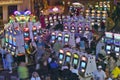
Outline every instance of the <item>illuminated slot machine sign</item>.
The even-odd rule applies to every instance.
[[[51,42],[54,43],[55,43],[56,35],[54,31],[51,35]]]
[[[59,33],[58,36],[58,41],[62,41],[63,36],[62,33]]]
[[[37,27],[35,26],[33,26],[32,30],[34,38],[35,41],[37,38]]]
[[[118,55],[120,52],[120,34],[114,34],[114,50]]]
[[[70,35],[66,34],[64,36],[64,42],[67,43],[69,42],[69,36]]]
[[[114,43],[113,42],[113,33],[109,32],[105,32],[105,43],[110,44]]]
[[[81,76],[85,76],[84,75],[86,71],[87,63],[87,57],[85,56],[81,56],[80,61],[79,69],[79,73]]]
[[[76,65],[78,68],[79,59],[79,55],[76,53],[73,54],[72,66]]]
[[[64,51],[63,50],[59,50],[58,58],[59,60],[58,59],[59,63],[59,64],[63,64],[64,58]]]
[[[30,40],[29,35],[29,29],[30,28],[26,27],[24,29],[24,39],[25,41],[29,41]]]
[[[71,62],[72,55],[70,51],[66,51],[64,64],[68,63],[72,63]]]

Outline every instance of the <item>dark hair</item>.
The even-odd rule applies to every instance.
[[[77,65],[74,65],[74,69],[77,69]]]

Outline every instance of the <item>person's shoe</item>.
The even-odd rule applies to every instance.
[[[11,73],[12,73],[12,71],[8,72]]]

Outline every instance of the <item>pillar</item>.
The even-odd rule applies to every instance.
[[[3,6],[3,22],[7,22],[8,20],[8,6],[4,5],[6,6]]]

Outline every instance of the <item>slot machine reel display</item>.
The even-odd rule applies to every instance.
[[[64,44],[67,45],[69,44],[69,40],[70,36],[69,34],[64,34]]]
[[[77,53],[73,53],[72,66],[76,65],[78,68],[79,62],[79,55]]]
[[[66,51],[65,53],[65,57],[64,64],[69,63],[71,64],[72,57],[72,53],[70,51]]]

